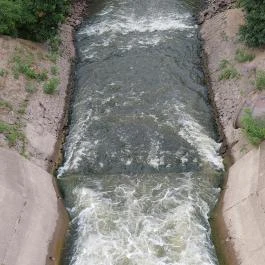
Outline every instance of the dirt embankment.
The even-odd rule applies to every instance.
[[[220,200],[216,219],[217,229],[216,233],[218,241],[217,246],[221,255],[221,264],[263,265],[265,260],[265,199],[264,195],[265,167],[265,146],[263,142],[258,148],[251,145],[240,127],[240,119],[244,113],[244,109],[249,108],[257,116],[265,116],[265,92],[258,91],[255,86],[257,73],[261,70],[265,70],[265,49],[249,49],[240,42],[238,34],[240,26],[244,23],[244,11],[229,5],[227,7],[216,12],[208,17],[203,16],[202,20],[201,35],[204,42],[204,50],[211,90],[211,96],[226,143],[232,159],[232,165],[228,171],[227,182]],[[250,55],[251,59],[246,60],[242,54]]]
[[[0,263],[7,265],[22,264],[21,260],[23,257],[23,264],[33,265],[40,264],[59,264],[59,258],[67,225],[67,215],[61,199],[54,178],[46,172],[51,173],[56,167],[60,158],[64,129],[67,121],[68,107],[72,84],[72,66],[75,56],[75,50],[73,36],[73,32],[80,24],[87,8],[86,0],[78,0],[73,3],[70,15],[60,29],[59,35],[61,42],[58,51],[49,50],[46,45],[35,43],[25,40],[12,38],[0,35],[0,160],[2,164],[0,187],[1,192],[0,201],[1,212],[6,214],[0,223],[0,233],[7,240],[0,240]],[[41,246],[38,251],[34,251],[37,245]],[[46,202],[45,194],[49,197]]]

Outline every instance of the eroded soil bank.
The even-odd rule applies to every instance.
[[[226,146],[223,151],[230,152],[232,164],[228,171],[226,183],[218,207],[214,226],[217,227],[216,238],[221,264],[263,265],[265,258],[265,229],[264,222],[265,218],[264,209],[265,205],[264,188],[265,169],[264,142],[258,147],[252,146],[247,140],[240,126],[239,121],[245,108],[249,108],[254,112],[264,113],[264,92],[257,91],[255,87],[256,72],[265,69],[265,53],[263,49],[248,49],[239,41],[238,32],[240,27],[244,22],[244,12],[230,4],[218,11],[210,5],[208,11],[204,11],[200,21],[204,21],[201,28],[201,35],[204,42],[203,46],[207,65],[213,103],[225,138]],[[250,62],[238,62],[235,55],[240,49],[248,53],[253,54],[255,58]],[[222,79],[222,66],[224,62],[236,71],[235,78]],[[217,6],[223,1],[214,1]]]
[[[68,223],[68,217],[59,193],[56,182],[52,175],[60,160],[64,131],[67,119],[69,100],[72,84],[72,66],[75,56],[75,51],[73,37],[73,32],[81,23],[87,7],[86,1],[75,1],[72,6],[70,15],[60,29],[61,44],[58,52],[52,52],[44,45],[20,39],[16,39],[5,36],[0,36],[0,148],[1,173],[0,184],[1,195],[0,204],[2,216],[0,224],[0,263],[5,265],[26,264],[32,265],[41,264],[59,264],[61,251]]]

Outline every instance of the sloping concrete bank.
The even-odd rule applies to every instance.
[[[64,214],[61,203],[58,199],[53,184],[52,176],[42,169],[20,155],[13,151],[2,148],[0,148],[0,210],[1,214],[0,223],[0,262],[4,265],[14,265],[18,264],[23,265],[48,264],[55,262],[55,258],[48,252],[50,243],[52,241],[57,225],[62,226],[63,222]],[[47,262],[47,258],[50,254],[49,262]]]
[[[43,45],[20,39],[16,39],[5,36],[0,36],[0,68],[1,72],[0,81],[0,169],[0,207],[1,211],[0,226],[0,265],[60,265],[60,256],[63,245],[68,223],[68,217],[59,193],[55,179],[51,174],[60,162],[61,148],[66,124],[72,84],[72,66],[75,56],[73,33],[76,27],[80,24],[85,13],[87,5],[85,0],[75,0],[72,6],[70,15],[60,30],[60,38],[62,42],[60,49],[60,54],[55,57]],[[14,73],[19,61],[29,61],[33,70],[39,73],[46,73],[48,81],[57,78],[60,84],[53,95],[45,94],[43,90],[45,83],[31,80],[21,73]]]
[[[256,70],[265,70],[265,54],[264,50],[250,50],[238,41],[238,32],[239,28],[244,22],[244,15],[242,9],[231,8],[215,14],[211,16],[203,22],[201,29],[201,35],[204,42],[204,49],[208,71],[208,76],[211,88],[211,95],[227,145],[227,150],[230,152],[232,164],[228,171],[226,183],[219,205],[216,216],[217,232],[217,248],[221,249],[220,264],[237,265],[261,265],[265,264],[265,144],[264,142],[257,148],[249,144],[241,129],[236,129],[234,125],[243,103],[254,95],[261,98],[261,94],[255,90],[255,76]],[[224,60],[234,67],[238,73],[237,78],[225,80],[220,80],[221,64]],[[240,63],[235,60],[236,51],[240,48],[255,54],[255,58],[252,62]]]

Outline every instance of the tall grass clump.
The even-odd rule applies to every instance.
[[[264,90],[265,88],[265,71],[258,71],[256,75],[256,89],[260,90]]]
[[[265,122],[259,121],[254,119],[250,110],[246,110],[242,118],[242,121],[243,129],[249,141],[254,145],[259,145],[264,139],[265,141]]]
[[[219,76],[219,80],[227,80],[237,78],[239,77],[239,73],[236,69],[228,60],[225,59],[220,62],[219,68],[221,71],[220,75]]]
[[[246,50],[242,49],[237,49],[236,52],[235,56],[235,60],[240,63],[247,62],[248,62],[252,61],[255,57],[255,55],[251,53],[248,53]]]

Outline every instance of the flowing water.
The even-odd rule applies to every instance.
[[[198,30],[192,15],[199,11],[199,0],[105,0],[91,6],[95,11],[76,35],[79,58],[76,69],[76,84],[72,108],[69,134],[65,146],[65,161],[59,172],[59,180],[71,218],[71,231],[64,262],[73,265],[203,265],[218,264],[214,248],[210,239],[209,213],[216,202],[219,190],[216,186],[216,177],[222,170],[222,159],[216,154],[219,146],[215,141],[216,137],[213,118],[209,104],[201,66]]]

